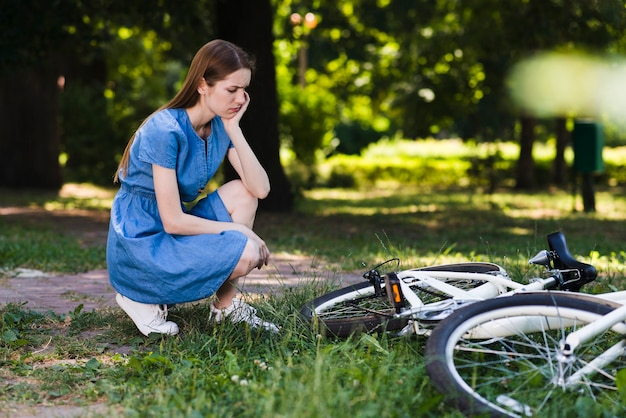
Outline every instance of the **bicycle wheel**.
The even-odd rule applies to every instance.
[[[574,374],[608,348],[624,340],[626,324],[621,323],[590,341],[580,345],[571,356],[564,357],[559,345],[567,334],[622,305],[584,295],[561,292],[540,292],[504,297],[477,302],[457,311],[441,322],[430,335],[426,347],[426,369],[435,386],[465,413],[515,417],[532,416],[561,416],[564,398],[573,405],[572,396],[590,397],[595,402],[606,402],[607,408],[614,408],[617,401],[615,374],[622,365],[611,364],[609,368],[601,369],[577,379]]]
[[[329,334],[340,337],[345,337],[358,332],[370,333],[375,332],[396,331],[401,329],[408,324],[408,318],[393,318],[395,311],[387,299],[386,295],[376,294],[374,286],[368,282],[362,282],[332,292],[321,296],[305,304],[300,313],[303,318],[322,333]],[[432,266],[411,270],[402,271],[403,276],[411,275],[411,271],[443,271],[506,275],[505,271],[499,266],[491,263],[474,262]],[[433,303],[450,297],[433,289],[418,280],[409,283],[412,291],[416,293],[425,304]],[[460,289],[472,289],[485,283],[481,280],[463,279],[450,278],[452,279],[439,279],[451,284]]]

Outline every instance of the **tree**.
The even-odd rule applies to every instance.
[[[5,73],[0,76],[0,121],[2,141],[0,145],[0,186],[19,188],[26,187],[35,187],[54,189],[61,185],[61,176],[58,168],[59,146],[58,124],[56,118],[58,106],[59,89],[56,85],[57,74],[51,69],[41,67],[38,71],[32,68],[24,68],[19,74]]]
[[[35,187],[51,189],[60,187],[62,181],[58,163],[60,143],[57,120],[60,89],[58,85],[63,52],[61,47],[67,40],[67,34],[61,28],[65,22],[40,18],[50,10],[50,4],[33,0],[6,0],[0,14],[0,26],[2,33],[0,37],[0,135],[3,139],[0,143],[0,186],[16,188]],[[58,13],[68,19],[72,19],[74,14],[60,3]]]
[[[106,70],[104,58],[104,51],[111,36],[109,19],[123,2],[118,0],[90,2],[59,0],[44,2],[36,0],[6,0],[3,4],[0,26],[0,134],[4,138],[12,138],[0,144],[0,186],[15,188],[31,187],[35,188],[56,189],[64,183],[59,161],[62,142],[59,130],[61,89],[67,85],[74,86],[85,83],[98,91],[86,105],[93,107],[93,113],[100,116],[95,123],[85,126],[82,133],[86,139],[101,131],[109,131],[109,121],[101,116],[106,105],[103,92],[106,84]],[[122,15],[154,16],[150,13],[139,13],[142,6],[148,4],[140,2],[127,3]],[[70,156],[70,166],[74,165],[81,159]],[[93,145],[85,142],[81,147],[88,149]],[[95,158],[103,159],[107,156],[95,154]],[[93,161],[83,161],[87,167]]]
[[[370,108],[369,118],[360,119],[373,125],[374,116],[384,115],[389,121],[387,135],[394,135],[394,129],[411,138],[454,135],[485,141],[519,138],[522,151],[519,157],[517,185],[522,188],[534,186],[532,150],[535,139],[535,126],[549,121],[533,120],[534,114],[517,108],[510,98],[506,83],[508,73],[517,62],[538,51],[583,49],[603,52],[613,43],[623,39],[623,30],[626,23],[624,3],[620,0],[593,1],[523,0],[504,2],[496,0],[399,0],[395,1],[363,0],[302,2],[296,7],[290,0],[285,0],[280,4],[289,4],[294,12],[313,11],[320,14],[321,22],[311,35],[310,42],[309,79],[319,83],[329,78],[332,82],[326,87],[338,96],[343,117],[355,118],[356,103],[366,103]],[[566,137],[560,129],[554,179],[561,180],[564,167],[563,152]]]
[[[270,0],[219,0],[217,4],[217,33],[219,37],[237,44],[254,55],[257,62],[257,71],[250,87],[251,104],[242,121],[242,128],[260,161],[267,171],[272,185],[272,190],[269,196],[261,202],[261,208],[273,211],[287,211],[293,208],[293,195],[290,184],[283,170],[279,157],[280,142],[278,130],[278,102],[276,84],[275,62],[273,52],[273,34],[272,30],[273,14]],[[233,176],[231,168],[229,176]]]
[[[552,174],[552,181],[555,185],[564,186],[567,184],[567,165],[565,162],[565,151],[570,142],[570,134],[567,128],[567,120],[563,117],[559,117],[555,119],[555,128],[554,126],[556,141],[556,150]]]
[[[198,48],[217,34],[217,21],[224,36],[256,54],[260,68],[252,88],[253,103],[244,123],[253,147],[272,177],[273,193],[264,203],[266,208],[274,210],[290,210],[293,203],[291,189],[279,161],[278,112],[272,43],[272,28],[273,14],[269,0],[240,2],[223,2],[216,0],[200,0],[192,2],[137,0],[130,2],[123,0],[105,0],[85,2],[78,0],[53,0],[47,3],[36,0],[5,0],[0,16],[0,134],[5,139],[0,144],[0,186],[16,188],[31,187],[54,189],[61,187],[63,180],[59,164],[59,156],[62,146],[68,153],[68,169],[110,181],[116,165],[115,159],[132,133],[114,129],[112,120],[106,114],[105,90],[109,90],[109,95],[124,94],[111,85],[111,74],[107,74],[107,59],[121,30],[134,36],[155,33],[171,45],[169,50],[160,52],[187,65]],[[64,79],[67,83],[69,98],[73,100],[63,118],[59,118],[60,83]],[[151,111],[144,106],[135,108],[141,112],[125,118],[134,121],[134,126]],[[62,144],[58,120],[63,122],[64,134],[69,136]],[[76,98],[91,97],[80,104]]]

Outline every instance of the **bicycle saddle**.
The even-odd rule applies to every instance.
[[[581,287],[585,284],[595,280],[597,276],[597,270],[592,265],[581,262],[575,259],[571,254],[567,246],[564,234],[561,231],[552,233],[547,236],[550,250],[553,254],[552,260],[554,269],[565,270],[573,269],[579,271],[579,277],[575,277],[570,280],[565,279],[564,283],[559,286],[564,290],[579,291]]]

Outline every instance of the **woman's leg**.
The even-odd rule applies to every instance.
[[[252,229],[256,215],[258,204],[258,199],[251,195],[240,180],[234,180],[225,184],[218,189],[218,193],[223,202],[230,214],[233,222],[242,224]],[[222,309],[230,306],[237,292],[238,279],[246,275],[261,263],[259,256],[259,247],[254,241],[248,240],[240,259],[229,279],[217,290],[216,297],[215,308]]]
[[[211,318],[218,323],[222,321],[226,318],[233,323],[245,322],[251,326],[256,328],[260,327],[272,332],[279,332],[279,327],[273,323],[264,320],[257,316],[255,308],[240,300],[233,299],[237,292],[237,287],[238,277],[245,276],[260,262],[258,245],[251,239],[249,239],[242,255],[230,279],[225,282],[216,293],[216,299],[211,306]]]
[[[244,225],[252,229],[255,219],[258,206],[258,199],[255,197],[246,189],[241,180],[234,180],[225,184],[218,189],[218,193],[224,204],[231,216],[233,222]]]
[[[235,296],[237,292],[238,279],[249,274],[252,270],[258,266],[261,261],[259,258],[259,249],[256,243],[252,240],[248,240],[239,261],[229,279],[217,290],[216,295],[217,300],[215,304],[216,308],[226,308],[232,304],[232,300]]]

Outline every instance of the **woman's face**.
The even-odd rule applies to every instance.
[[[241,108],[249,99],[245,89],[249,86],[251,78],[251,70],[243,68],[232,73],[224,79],[219,81],[213,86],[208,86],[208,93],[206,96],[206,103],[211,112],[219,116],[224,119],[229,119],[235,116],[239,112]]]

